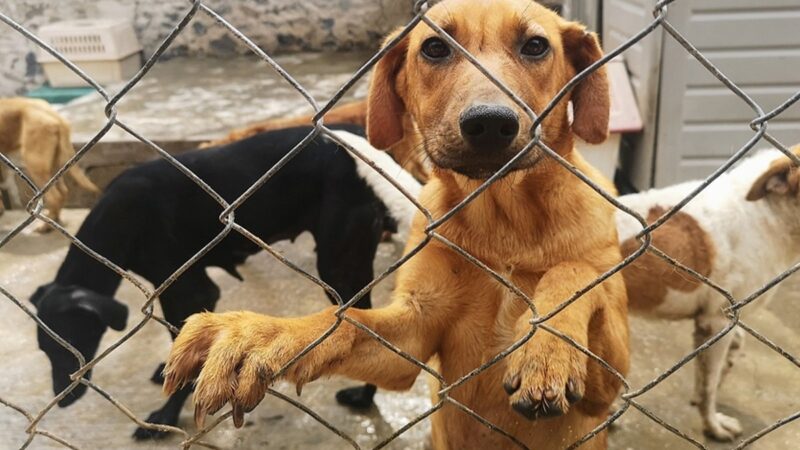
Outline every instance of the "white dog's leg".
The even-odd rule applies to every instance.
[[[734,365],[736,356],[742,352],[744,346],[746,333],[743,329],[736,327],[729,333],[733,335],[723,370],[721,376],[720,384],[724,383],[727,376]]]
[[[704,432],[715,440],[726,441],[732,440],[743,431],[737,419],[725,415],[717,411],[717,394],[723,372],[728,364],[728,357],[731,345],[736,339],[736,329],[723,336],[720,340],[697,356],[696,392],[699,402],[698,406],[703,420]],[[719,312],[699,316],[696,320],[695,342],[698,347],[727,326],[729,320]]]

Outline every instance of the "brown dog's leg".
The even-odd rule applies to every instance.
[[[45,215],[56,222],[60,224],[60,212],[66,198],[59,185],[62,181],[59,180],[47,190],[44,196],[44,202],[46,209]],[[49,174],[39,168],[35,168],[29,171],[31,178],[38,187],[43,187],[49,180]],[[34,230],[39,233],[46,233],[53,230],[47,223],[42,223]]]
[[[185,324],[175,342],[167,362],[165,389],[170,394],[196,377],[195,401],[197,426],[202,426],[206,414],[215,412],[228,402],[233,405],[235,426],[242,426],[243,413],[252,410],[263,398],[277,371],[291,359],[327,331],[336,321],[335,308],[329,308],[319,313],[301,318],[283,319],[247,312],[235,312],[222,314],[204,313],[191,316]],[[366,333],[347,322],[342,322],[329,336],[296,362],[283,374],[284,378],[296,384],[299,391],[304,384],[325,375],[338,374],[371,383],[387,389],[408,389],[413,383],[420,369],[385,347]],[[437,341],[435,327],[427,326],[426,319],[411,304],[399,303],[386,308],[367,310],[350,309],[346,314],[368,327],[390,342],[422,361],[427,360],[433,352]]]
[[[4,214],[6,207],[4,196],[6,195],[11,196],[11,184],[15,182],[9,172],[5,170],[3,166],[0,166],[0,217]],[[7,193],[3,191],[8,191]]]
[[[331,307],[312,315],[296,318],[278,318],[247,312],[236,312],[221,314],[206,313],[193,315],[185,323],[175,341],[167,361],[164,390],[170,394],[196,377],[195,400],[197,419],[201,425],[206,413],[213,413],[230,401],[234,409],[235,425],[242,426],[243,412],[251,410],[260,402],[278,370],[328,331],[336,323],[335,308]],[[454,295],[451,287],[458,284],[458,271],[453,269],[452,252],[429,245],[405,263],[398,273],[393,302],[387,307],[368,310],[350,309],[345,312],[347,316],[364,325],[390,343],[420,361],[427,361],[438,349],[447,324],[458,320],[463,309],[454,306],[460,297]],[[337,374],[376,385],[381,388],[400,390],[411,388],[421,368],[389,349],[371,335],[346,321],[342,321],[326,338],[288,368],[281,377],[297,384],[299,390],[304,384],[325,375]],[[409,242],[421,242],[420,233],[412,233]]]
[[[25,125],[22,131],[20,140],[21,158],[33,182],[41,189],[49,180],[55,172],[58,156],[60,126],[53,122],[47,114],[35,114],[30,118],[31,123]],[[44,204],[47,210],[45,215],[58,223],[65,198],[59,186],[56,182],[44,195]],[[50,231],[50,226],[42,223],[35,231],[42,233]]]
[[[64,182],[60,180],[50,187],[44,196],[44,202],[46,209],[46,216],[60,224],[60,212],[63,207],[66,197],[60,184]],[[47,168],[33,167],[29,169],[31,178],[39,188],[43,187],[48,181],[52,172],[48,172]],[[43,223],[34,230],[42,234],[53,230],[48,224]]]
[[[504,384],[513,408],[529,419],[557,416],[566,413],[571,406],[582,399],[576,406],[587,414],[603,417],[617,394],[621,382],[612,377],[604,376],[595,363],[589,364],[587,356],[569,343],[540,328],[532,338],[509,357]],[[627,369],[627,354],[609,355],[611,350],[627,348],[627,323],[624,319],[624,294],[619,280],[611,279],[611,286],[601,285],[594,288],[546,322],[545,324],[568,336],[585,348],[600,351],[600,357],[607,357],[624,373]],[[533,298],[540,314],[545,315],[597,277],[600,273],[589,264],[581,262],[561,263],[545,273],[536,287]],[[531,312],[526,312],[517,323],[518,337],[522,337],[530,328]],[[620,313],[613,316],[615,322],[607,323],[595,318],[599,315],[610,315],[608,310],[620,307]],[[606,297],[622,305],[604,304]],[[604,329],[612,326],[620,326],[619,332]]]

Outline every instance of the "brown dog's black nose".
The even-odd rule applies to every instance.
[[[460,117],[460,128],[462,137],[476,150],[483,151],[489,151],[502,150],[508,147],[515,138],[519,130],[519,124],[517,116],[509,107],[498,105],[489,105],[483,104],[469,107]]]

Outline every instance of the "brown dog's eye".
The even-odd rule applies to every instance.
[[[546,38],[537,36],[530,39],[522,46],[521,51],[522,54],[533,58],[540,58],[546,55],[550,48],[549,42]]]
[[[437,37],[432,37],[425,40],[422,45],[421,50],[424,56],[432,60],[440,60],[448,57],[451,53],[450,47],[441,39]]]

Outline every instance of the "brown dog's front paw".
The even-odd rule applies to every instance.
[[[560,338],[540,332],[534,338],[511,355],[509,361],[503,386],[510,397],[511,406],[519,413],[530,420],[564,415],[573,404],[579,401],[584,394],[587,359],[585,355]]]
[[[166,364],[164,389],[169,395],[196,378],[196,386],[194,394],[195,420],[198,426],[202,428],[207,414],[214,414],[227,403],[231,403],[235,427],[242,427],[244,413],[252,410],[263,398],[271,382],[274,374],[292,355],[292,349],[283,348],[284,339],[280,339],[281,330],[271,318],[251,313],[229,313],[223,314],[204,313],[190,316],[176,339]]]

